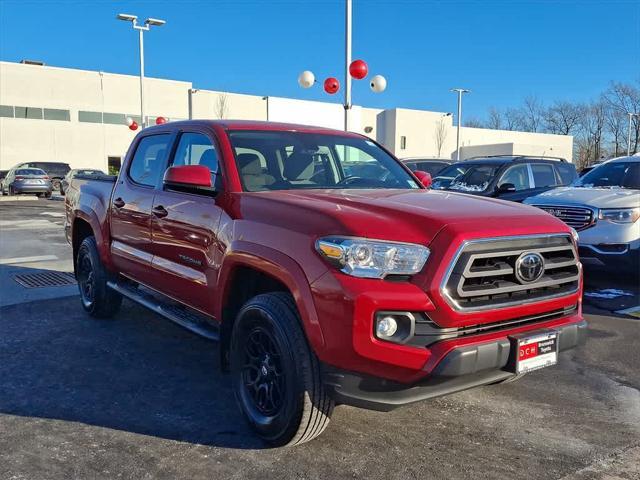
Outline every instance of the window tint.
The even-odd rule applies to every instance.
[[[419,162],[417,165],[417,170],[423,171],[430,174],[433,177],[443,169],[448,164],[437,162]]]
[[[531,164],[531,168],[533,173],[535,188],[554,186],[557,184],[554,171],[553,166],[549,164]]]
[[[14,117],[14,107],[12,106],[4,105],[0,105],[0,117],[10,117],[10,118]]]
[[[95,123],[102,123],[102,112],[84,111],[78,111],[78,122]]]
[[[103,122],[106,124],[125,125],[126,123],[126,118],[124,114],[118,113],[109,113],[105,112],[104,114],[103,112]]]
[[[52,109],[44,108],[44,120],[51,120],[70,121],[70,114],[69,110],[59,109]]]
[[[176,151],[173,163],[174,166],[185,165],[202,165],[207,166],[213,175],[218,171],[218,158],[217,153],[209,138],[206,135],[198,133],[185,133],[181,135],[179,144]]]
[[[129,176],[136,183],[148,186],[156,186],[164,171],[164,162],[168,146],[171,136],[167,134],[149,136],[142,138],[139,143],[129,168]]]
[[[572,183],[578,176],[575,165],[568,163],[559,163],[555,166],[560,176],[562,185],[568,185]]]
[[[531,188],[528,172],[527,165],[525,164],[521,164],[509,168],[504,174],[499,182],[498,186],[508,183],[510,183],[514,185],[517,191],[523,190]]]

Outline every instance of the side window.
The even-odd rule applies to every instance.
[[[182,133],[174,158],[172,166],[189,165],[200,165],[207,166],[214,176],[218,170],[218,155],[211,141],[206,135],[198,133]]]
[[[517,191],[529,189],[531,188],[529,180],[528,170],[526,164],[521,164],[508,168],[507,170],[503,175],[501,179],[498,183],[498,185],[509,183],[513,184]]]
[[[561,181],[561,185],[568,185],[572,183],[578,177],[575,165],[568,163],[559,163],[556,165]]]
[[[557,183],[555,176],[553,165],[549,164],[531,164],[532,171],[535,185],[536,188],[555,186]]]
[[[153,135],[142,138],[139,143],[129,168],[129,177],[136,183],[147,186],[156,186],[160,178],[164,172],[164,162],[171,135],[167,134]]]

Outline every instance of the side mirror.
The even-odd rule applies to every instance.
[[[499,193],[512,193],[516,192],[516,188],[514,184],[512,183],[504,183],[500,185],[499,184],[497,191]]]
[[[426,188],[430,188],[432,184],[432,179],[431,175],[427,172],[417,170],[413,172],[413,173],[424,187]]]
[[[172,189],[195,193],[214,193],[211,178],[211,173],[208,167],[201,165],[183,165],[177,166],[169,167],[165,173],[163,180],[163,185]]]

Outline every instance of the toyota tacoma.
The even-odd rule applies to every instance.
[[[72,248],[82,307],[93,317],[106,318],[116,314],[124,296],[205,337],[218,341],[222,367],[229,371],[238,407],[261,438],[274,445],[293,445],[313,439],[326,428],[334,406],[343,404],[383,411],[411,403],[483,385],[511,381],[531,371],[557,363],[559,353],[580,343],[586,328],[581,309],[582,277],[574,230],[561,221],[533,207],[461,193],[427,190],[428,174],[411,171],[377,143],[362,135],[307,126],[247,121],[200,121],[171,122],[142,130],[132,142],[118,177],[78,175],[71,180],[66,197],[66,233]]]

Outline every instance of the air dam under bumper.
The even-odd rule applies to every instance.
[[[324,364],[324,381],[336,403],[349,405],[379,411],[389,411],[404,405],[468,389],[474,387],[502,381],[514,376],[513,372],[505,370],[509,361],[510,347],[509,339],[505,337],[491,342],[457,348],[448,353],[436,367],[431,375],[419,383],[408,385],[370,376],[340,370]],[[582,321],[555,328],[559,335],[559,351],[564,351],[583,343],[586,337],[587,322]],[[535,335],[536,329],[526,334]]]

